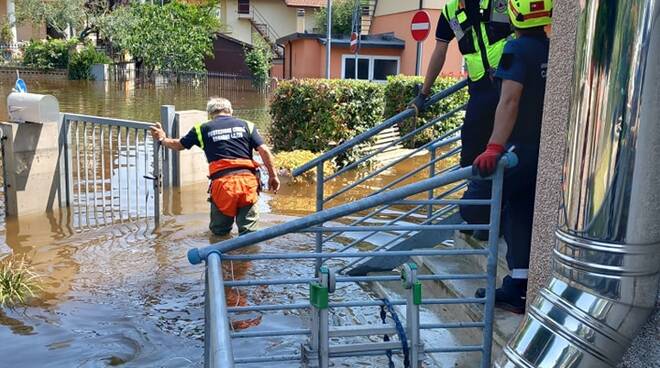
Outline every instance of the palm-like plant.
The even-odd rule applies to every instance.
[[[38,284],[39,275],[32,271],[26,263],[24,258],[16,259],[13,257],[7,257],[0,261],[0,306],[6,306],[11,307],[25,303],[28,297],[34,297],[36,292],[42,289]]]

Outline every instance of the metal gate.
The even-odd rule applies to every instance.
[[[62,115],[60,171],[64,204],[71,209],[73,223],[75,228],[85,228],[141,219],[152,219],[157,227],[159,223],[161,208],[161,172],[160,143],[153,140],[148,130],[153,123],[66,113]]]

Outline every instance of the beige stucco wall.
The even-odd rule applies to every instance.
[[[412,11],[417,10],[420,8],[419,0],[379,0],[376,9],[375,16],[380,16]],[[441,9],[446,4],[447,0],[423,0],[422,4],[422,8],[427,9]]]
[[[405,41],[406,45],[401,58],[401,64],[400,73],[408,75],[415,75],[417,55],[417,43],[412,38],[410,29],[410,25],[413,15],[417,10],[402,12],[392,14],[376,16],[373,21],[372,25],[371,32],[375,34],[379,33],[394,32],[396,37]],[[435,35],[434,37],[436,27],[441,11],[436,9],[424,9],[429,13],[431,20],[431,33],[427,39],[423,42],[422,61],[422,70],[421,74],[425,75],[432,54],[436,44]],[[442,72],[443,75],[459,75],[462,69],[463,59],[460,53],[456,42],[451,42],[445,65]]]
[[[297,20],[297,7],[289,7],[281,0],[252,0],[249,5],[266,19],[279,38],[296,32]],[[227,0],[220,5],[226,5],[221,11],[222,22],[226,26],[228,35],[234,38],[247,43],[252,43],[252,33],[253,31],[250,19],[240,18],[238,12],[238,0]],[[310,8],[305,8],[305,31],[312,33],[316,27],[314,15],[317,9]],[[257,16],[255,16],[255,21],[259,22]]]

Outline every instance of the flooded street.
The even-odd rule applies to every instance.
[[[203,367],[204,303],[204,267],[190,265],[186,258],[187,249],[205,246],[218,240],[208,232],[208,205],[205,184],[164,192],[162,226],[155,231],[151,219],[115,222],[102,226],[82,226],[75,211],[57,211],[51,214],[22,217],[18,220],[4,217],[4,208],[0,228],[0,259],[8,255],[24,257],[39,275],[42,289],[26,308],[0,309],[0,367]],[[106,83],[27,80],[32,92],[53,94],[59,99],[62,111],[148,121],[159,119],[159,105],[175,103],[177,110],[204,109],[207,97],[222,92],[191,88],[149,87],[140,88]],[[263,194],[259,204],[262,215],[262,226],[269,226],[311,213],[314,208],[314,183],[286,183],[277,195]],[[223,266],[225,274],[236,279],[262,277],[273,278],[310,277],[313,262],[271,262],[237,263]],[[229,304],[248,305],[252,303],[295,303],[308,299],[307,286],[286,286],[245,288],[228,291]],[[264,243],[246,251],[276,252],[307,251],[314,246],[313,234],[295,234]],[[262,320],[259,315],[238,316],[236,329],[253,325],[263,329],[302,328],[300,314],[281,314]],[[284,349],[296,350],[305,337],[296,340],[264,339],[256,347],[251,339],[236,343],[236,356],[254,355],[255,349],[266,354]],[[367,182],[332,205],[360,198],[425,161],[421,158],[399,166],[375,180]],[[366,310],[337,310],[331,317],[334,324],[379,323],[377,307]],[[264,111],[268,97],[251,92],[223,93],[234,101],[239,111]],[[333,296],[339,300],[350,300],[358,293],[369,298],[369,292],[354,284],[345,284]],[[348,362],[344,366],[381,366],[379,358]],[[327,190],[333,192],[352,180],[349,175],[327,184]],[[0,95],[7,96],[13,82],[1,80]],[[122,161],[114,156],[111,170],[121,171]],[[6,116],[6,106],[0,103],[0,116]],[[327,246],[330,251],[342,245],[338,242]],[[425,175],[417,175],[401,184],[420,179]],[[266,128],[267,121],[261,120],[261,128]],[[272,367],[287,367],[286,362]]]

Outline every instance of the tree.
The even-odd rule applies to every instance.
[[[352,21],[356,6],[356,0],[334,0],[332,8],[332,31],[333,35],[349,35],[352,31]],[[327,8],[322,8],[315,14],[316,21],[322,34],[327,34]]]
[[[271,67],[272,67],[273,52],[269,44],[259,36],[255,34],[252,38],[256,41],[251,49],[245,48],[245,61],[252,74],[254,86],[258,88],[264,88],[268,81]]]
[[[67,38],[77,37],[81,40],[85,39],[88,35],[98,31],[98,23],[106,16],[110,13],[114,1],[108,0],[51,0],[47,1],[39,0],[15,0],[16,10],[16,23],[21,24],[33,25],[38,24],[46,24],[52,28],[59,36],[68,36]]]
[[[134,4],[117,8],[109,16],[105,18],[101,28],[105,36],[109,38],[115,45],[129,53],[144,65],[150,73],[155,70],[179,72],[184,71],[205,71],[204,59],[213,55],[212,40],[221,27],[213,8],[206,5],[194,5],[173,1],[163,6],[152,4]]]

